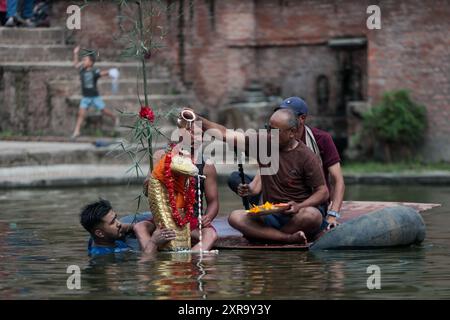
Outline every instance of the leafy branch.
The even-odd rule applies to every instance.
[[[168,4],[161,0],[116,0],[119,10],[118,18],[120,35],[116,39],[125,45],[120,55],[121,58],[134,60],[138,62],[138,66],[136,74],[137,97],[139,101],[139,110],[118,110],[121,116],[128,120],[127,124],[121,127],[129,129],[127,133],[111,152],[120,152],[120,156],[125,155],[132,162],[126,173],[135,172],[137,178],[145,176],[142,164],[144,160],[149,159],[149,170],[153,171],[153,150],[159,139],[171,140],[163,133],[161,122],[173,117],[176,111],[172,108],[163,112],[156,112],[150,105],[147,69],[147,61],[151,58],[155,51],[159,50],[164,46],[163,41],[167,33],[166,27],[162,24],[164,20],[162,15],[167,13],[174,8],[173,4]],[[140,86],[140,81],[143,81],[143,101],[141,101]],[[136,213],[139,209],[142,193],[136,199],[138,203]],[[84,7],[90,1],[84,0]],[[148,114],[143,117],[143,110]]]

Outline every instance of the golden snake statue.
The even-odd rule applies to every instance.
[[[176,221],[173,208],[170,199],[170,192],[173,192],[174,202],[176,202],[177,213],[181,219],[186,217],[187,212],[185,212],[186,205],[192,205],[192,211],[195,200],[195,189],[194,190],[194,197],[187,199],[186,194],[190,188],[195,188],[195,186],[190,178],[198,175],[198,169],[193,163],[188,153],[181,153],[170,149],[156,165],[149,180],[148,189],[148,196],[150,208],[156,224],[176,231],[176,239],[169,242],[160,249],[166,251],[191,250],[190,223],[188,222],[181,226]],[[191,202],[185,205],[186,200]],[[170,170],[168,167],[170,161]]]

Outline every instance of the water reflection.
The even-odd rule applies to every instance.
[[[400,294],[402,298],[413,295],[414,297],[415,290],[411,289],[415,286],[422,286],[421,279],[424,269],[426,269],[426,249],[422,247],[410,247],[406,248],[401,248],[378,250],[344,251],[334,251],[312,252],[308,254],[312,257],[311,262],[323,268],[323,272],[327,275],[324,291],[331,294],[330,298],[346,297],[357,298],[379,298],[386,299],[390,298],[389,293]],[[380,268],[381,276],[382,290],[367,290],[367,279],[372,273],[368,272],[368,266],[375,265]]]
[[[428,229],[426,241],[420,247],[364,251],[290,252],[274,251],[221,251],[217,254],[175,253],[161,253],[153,257],[132,253],[89,258],[86,251],[87,235],[78,223],[78,211],[83,204],[101,196],[111,200],[116,210],[123,215],[128,214],[134,206],[133,199],[139,191],[139,187],[89,188],[76,190],[76,198],[72,189],[50,190],[26,190],[0,191],[0,299],[37,298],[102,299],[117,298],[170,299],[326,299],[353,298],[365,299],[418,298],[450,298],[450,275],[447,268],[450,263],[449,236],[448,231],[450,223],[450,188],[410,186],[348,186],[347,199],[362,200],[432,202],[444,203],[442,207],[423,214]],[[68,276],[66,272],[68,265],[79,265],[82,271],[81,290],[69,290],[65,284]],[[366,284],[368,276],[367,267],[374,264],[380,266],[382,290],[368,290]],[[222,217],[241,203],[222,186],[220,188]]]

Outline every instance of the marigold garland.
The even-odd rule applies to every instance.
[[[194,177],[190,177],[184,191],[184,212],[185,214],[183,218],[178,210],[176,203],[174,180],[171,169],[172,155],[172,149],[171,145],[165,159],[164,173],[165,171],[165,178],[164,184],[168,193],[169,201],[172,212],[172,216],[174,220],[179,227],[182,227],[189,222],[190,222],[194,215],[195,189],[195,181]]]

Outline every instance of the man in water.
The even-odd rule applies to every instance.
[[[80,224],[92,235],[89,241],[88,250],[90,255],[95,255],[130,251],[131,249],[124,241],[126,235],[134,234],[138,241],[142,252],[151,254],[157,252],[159,247],[176,238],[174,230],[158,228],[150,221],[144,221],[133,224],[123,224],[117,218],[117,214],[113,209],[109,201],[101,199],[87,205],[82,210],[80,216]]]
[[[256,139],[272,139],[271,130],[279,130],[279,166],[278,171],[270,175],[261,175],[261,182],[257,190],[252,190],[252,193],[258,193],[262,191],[263,201],[268,201],[274,203],[289,203],[289,209],[282,213],[273,214],[262,217],[251,217],[243,210],[234,210],[229,217],[229,224],[240,231],[248,238],[288,243],[304,243],[308,240],[312,240],[317,234],[327,226],[320,209],[323,208],[322,204],[327,201],[329,194],[318,157],[304,144],[296,140],[296,133],[298,129],[298,123],[295,113],[289,109],[283,109],[277,111],[271,116],[267,135],[258,134]],[[247,151],[250,143],[250,137],[241,132],[227,130],[227,128],[199,116],[203,130],[214,129],[221,133],[222,141],[232,141],[239,146],[245,144]]]

